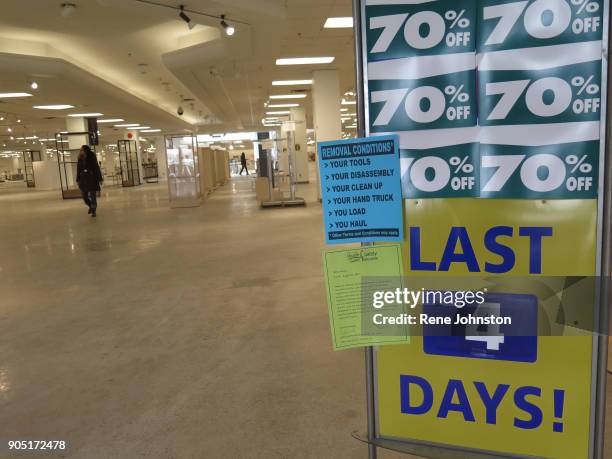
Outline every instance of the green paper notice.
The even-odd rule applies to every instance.
[[[365,292],[372,290],[394,290],[403,286],[401,248],[400,244],[391,244],[363,247],[359,248],[325,252],[323,256],[330,320],[334,350],[339,350],[360,347],[406,343],[409,342],[408,329],[402,334],[394,334],[397,336],[363,335],[362,321],[372,309],[371,298]]]

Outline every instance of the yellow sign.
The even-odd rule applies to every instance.
[[[376,352],[378,433],[380,437],[438,443],[504,453],[563,459],[588,458],[591,393],[592,335],[567,328],[564,336],[537,336],[537,358],[533,361],[514,361],[427,354],[422,336],[413,336],[410,345],[380,347]],[[404,245],[404,271],[409,276],[473,276],[484,278],[496,275],[511,276],[594,276],[596,268],[596,229],[597,201],[572,200],[558,201],[479,200],[467,199],[433,199],[422,201],[408,200],[405,205],[407,241]]]
[[[401,333],[392,335],[364,335],[362,324],[364,309],[369,309],[363,302],[362,294],[370,289],[367,284],[369,279],[375,279],[375,288],[379,290],[391,290],[402,287],[402,262],[400,243],[384,245],[332,251],[325,252],[323,256],[330,320],[334,350],[377,345],[404,343],[409,342],[406,327],[398,327]]]

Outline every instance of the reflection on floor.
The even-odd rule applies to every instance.
[[[366,447],[351,437],[351,431],[365,428],[362,351],[332,353],[321,267],[322,234],[321,211],[313,184],[299,189],[310,204],[305,208],[259,210],[255,202],[252,178],[237,178],[219,190],[201,208],[169,210],[165,185],[149,185],[128,189],[108,189],[101,198],[97,221],[89,217],[81,201],[62,201],[56,192],[23,191],[0,194],[0,233],[3,241],[0,262],[0,422],[3,438],[64,439],[70,443],[69,458],[235,458],[242,457],[281,458],[366,458]],[[381,451],[380,458],[407,457]]]

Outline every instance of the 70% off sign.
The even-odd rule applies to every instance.
[[[470,46],[472,42],[472,32],[468,30],[472,23],[471,19],[466,16],[466,10],[450,10],[441,13],[434,11],[420,11],[414,14],[408,13],[371,17],[369,23],[369,30],[383,29],[369,53],[383,53],[387,51],[403,27],[403,39],[407,46],[419,50],[425,50],[433,48],[444,42],[449,48]]]
[[[511,81],[493,82],[486,84],[486,96],[501,96],[497,102],[486,116],[487,121],[505,120],[523,97],[525,105],[531,114],[543,118],[549,118],[563,114],[571,107],[573,114],[578,115],[585,115],[598,113],[601,107],[600,86],[595,80],[595,76],[591,74],[587,76],[576,75],[567,80],[559,77],[545,77],[533,81],[528,79]]]
[[[412,89],[406,88],[376,91],[371,91],[371,103],[384,103],[373,124],[376,128],[389,125],[403,103],[403,110],[409,119],[416,123],[433,123],[444,116],[448,121],[467,120],[471,116],[470,95],[465,90],[465,85],[462,84],[458,86],[448,85],[443,89],[433,86],[422,86]]]
[[[453,156],[447,159],[435,156],[430,156],[419,158],[401,158],[402,172],[402,176],[408,175],[410,182],[418,191],[428,193],[435,193],[446,189],[449,185],[453,191],[458,191],[473,190],[476,185],[476,180],[474,175],[475,169],[470,156]]]
[[[600,14],[601,6],[598,0],[537,0],[531,3],[527,1],[522,1],[506,3],[483,7],[483,20],[499,20],[484,41],[484,45],[503,45],[509,36],[514,32],[517,25],[521,24],[525,32],[534,39],[553,39],[560,36],[570,28],[573,34],[577,36],[601,31],[602,21]]]

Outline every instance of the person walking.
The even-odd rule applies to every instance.
[[[103,181],[102,174],[95,154],[88,145],[83,145],[80,149],[77,166],[77,175],[76,179],[84,201],[89,209],[88,213],[93,217],[96,217],[97,203],[97,194],[100,190],[100,185]]]
[[[242,167],[242,168],[239,175],[242,175],[242,171],[246,171],[246,175],[249,175],[249,172],[247,166],[247,161],[246,156],[244,152],[242,152],[241,155],[240,159]]]

